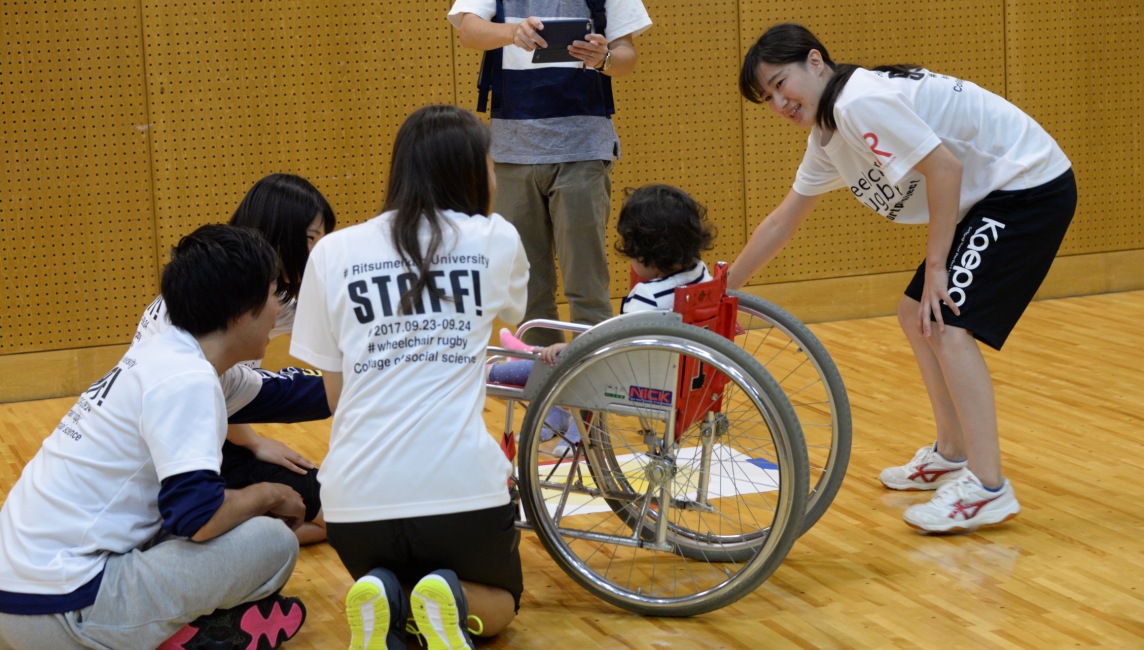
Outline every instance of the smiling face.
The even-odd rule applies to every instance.
[[[816,122],[819,103],[825,86],[831,75],[831,69],[824,64],[820,53],[816,50],[811,50],[804,62],[775,64],[764,62],[759,64],[755,71],[758,87],[762,89],[762,99],[776,114],[789,120],[796,126],[806,129],[812,128]]]

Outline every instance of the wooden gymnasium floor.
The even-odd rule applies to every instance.
[[[901,522],[900,512],[926,495],[885,491],[875,479],[883,465],[902,462],[933,437],[928,403],[909,351],[893,317],[829,323],[812,326],[840,367],[853,407],[855,438],[848,478],[830,511],[795,546],[781,567],[755,593],[717,612],[690,619],[645,619],[614,608],[588,595],[560,571],[529,532],[522,541],[526,588],[520,615],[506,633],[480,647],[531,649],[602,647],[636,649],[689,648],[983,648],[1144,647],[1144,446],[1141,441],[1144,400],[1144,291],[1043,301],[1033,304],[1001,354],[987,352],[997,391],[1006,473],[1013,481],[1024,510],[1015,521],[979,534],[932,538],[916,534]],[[349,637],[340,602],[351,582],[331,548],[325,544],[305,548],[286,592],[304,598],[310,617],[289,649],[345,648]],[[6,495],[22,466],[74,400],[70,398],[0,405],[0,494]],[[262,427],[265,434],[281,437],[312,458],[322,458],[329,423]],[[497,410],[490,404],[490,429],[499,428]]]

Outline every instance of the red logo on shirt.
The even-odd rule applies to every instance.
[[[879,140],[878,136],[872,132],[866,132],[863,136],[865,142],[867,142],[872,152],[877,155],[887,158],[892,158],[893,154],[889,152],[877,149]]]

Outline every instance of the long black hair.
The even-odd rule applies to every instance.
[[[816,122],[821,129],[835,130],[837,126],[834,116],[834,106],[841,91],[853,73],[860,66],[853,64],[837,64],[831,59],[825,46],[805,27],[791,23],[781,23],[768,28],[746,54],[740,75],[739,84],[742,96],[753,103],[762,104],[765,91],[757,77],[757,69],[762,62],[776,65],[805,62],[811,50],[818,50],[825,65],[833,71],[823,90],[817,109]],[[897,75],[907,75],[921,67],[911,64],[879,65],[872,70],[889,72]]]
[[[297,175],[277,173],[262,178],[250,188],[228,223],[232,225],[252,228],[261,232],[276,250],[281,260],[281,270],[278,279],[277,297],[283,302],[297,297],[309,254],[308,228],[320,214],[325,233],[332,232],[336,225],[336,217],[325,197],[307,180]]]
[[[473,113],[448,105],[430,105],[417,110],[406,119],[396,134],[383,210],[396,212],[391,231],[392,241],[399,255],[416,269],[417,280],[401,297],[399,313],[410,314],[425,288],[433,286],[428,283],[430,262],[440,249],[445,222],[437,212],[441,210],[451,210],[469,215],[485,215],[490,208],[491,198],[487,160],[489,145],[489,131]],[[430,227],[430,240],[423,251],[418,235],[422,221]]]

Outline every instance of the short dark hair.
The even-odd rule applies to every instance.
[[[437,211],[451,210],[468,215],[486,215],[490,208],[491,197],[487,159],[490,139],[487,127],[471,112],[449,105],[430,105],[416,110],[401,125],[395,139],[383,210],[397,212],[392,221],[391,237],[395,248],[402,258],[410,261],[417,270],[417,280],[401,298],[400,313],[411,313],[414,305],[428,285],[430,261],[441,247],[444,222]],[[423,222],[429,226],[430,238],[423,250],[419,233]]]
[[[633,190],[629,187],[615,227],[620,237],[615,244],[615,250],[628,258],[662,272],[670,272],[692,266],[701,259],[701,251],[711,249],[715,235],[715,227],[706,220],[706,208],[682,190],[669,185],[655,184]]]
[[[236,319],[248,312],[257,316],[266,305],[269,290],[279,273],[278,257],[266,239],[255,229],[218,224],[207,224],[184,237],[171,250],[171,259],[162,272],[161,291],[172,324],[196,336],[224,330]]]
[[[324,196],[307,179],[291,174],[275,173],[262,178],[251,187],[229,221],[230,225],[253,228],[262,233],[277,252],[281,262],[277,293],[281,301],[297,298],[309,253],[307,230],[316,217],[320,216],[326,233],[332,232],[336,226],[336,216]]]

